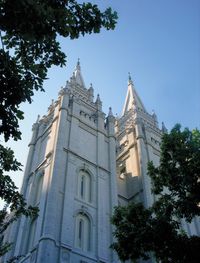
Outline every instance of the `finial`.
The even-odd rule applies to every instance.
[[[97,97],[95,103],[98,109],[98,110],[102,110],[102,104],[99,94],[97,94]]]
[[[130,72],[128,72],[128,84],[133,84],[133,83]]]
[[[62,85],[61,87],[59,93],[58,91],[58,96],[62,96],[64,93],[64,92],[67,88],[67,83],[65,87],[65,89]]]
[[[131,76],[129,71],[128,73],[128,78],[130,82],[131,80]]]
[[[158,122],[157,116],[154,110],[152,110],[152,116],[157,126]]]
[[[93,90],[93,86],[91,82],[90,85],[89,89],[92,90]]]
[[[100,97],[100,95],[98,93],[97,96],[96,103],[100,103],[101,102]]]
[[[77,65],[76,66],[76,70],[79,70],[79,72],[81,68],[80,67],[80,59],[78,57]]]
[[[113,108],[109,107],[109,111],[108,116],[113,116],[112,109]]]
[[[89,98],[91,102],[93,102],[94,96],[94,90],[91,82],[90,85],[90,86],[88,90]]]
[[[36,123],[38,123],[40,119],[40,115],[38,115],[37,118]]]
[[[168,131],[163,121],[162,124],[162,131],[163,133],[167,133]]]
[[[70,83],[67,79],[65,86],[65,88],[69,88],[68,87]]]
[[[52,98],[50,106],[48,107],[48,111],[51,111],[53,108],[54,104],[54,100]]]

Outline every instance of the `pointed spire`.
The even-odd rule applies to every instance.
[[[90,101],[93,102],[94,94],[94,90],[91,82],[90,85],[90,86],[88,90],[89,96]]]
[[[92,83],[90,83],[90,86],[88,90],[91,92],[93,92],[94,91]]]
[[[154,110],[152,110],[152,116],[156,122],[158,122],[157,117],[157,116]]]
[[[80,88],[86,89],[85,85],[81,72],[80,59],[78,59],[75,69],[74,73],[73,71],[72,82],[74,79],[74,82],[80,86]]]
[[[36,122],[32,125],[32,131],[36,130],[38,127],[39,126],[39,121],[40,121],[40,115],[37,116],[37,119]],[[32,139],[30,143],[31,144],[31,142],[33,141],[33,137],[32,137]],[[34,136],[34,135],[33,136]]]
[[[76,66],[76,70],[80,70],[79,71],[81,70],[80,63],[80,59],[78,57],[77,65]]]
[[[50,106],[48,107],[48,111],[51,111],[54,107],[54,100],[52,98]]]
[[[113,108],[109,107],[109,111],[108,116],[113,116],[112,109]]]
[[[71,77],[70,80],[67,80],[65,85],[64,89],[70,89],[71,83]]]
[[[98,93],[97,95],[96,102],[94,103],[98,104],[102,103],[100,99],[100,95]]]
[[[64,91],[66,88],[65,89],[62,85],[58,93],[58,96],[60,96],[64,94]]]
[[[163,133],[167,133],[168,131],[163,121],[162,123],[162,129],[161,129]]]
[[[113,116],[112,109],[113,108],[109,107],[109,112],[107,118],[107,126],[109,134],[110,135],[114,135],[115,133],[115,127],[114,129],[115,125],[115,117]]]
[[[154,110],[152,110],[152,118],[153,116],[154,123],[158,129],[158,119],[156,114]]]
[[[73,72],[72,76],[70,78],[70,84],[73,84],[75,81],[75,73]]]
[[[36,123],[39,123],[40,117],[40,115],[38,115],[37,118]]]
[[[97,96],[95,103],[97,107],[98,110],[102,110],[102,102],[100,98],[100,96],[98,93]]]
[[[128,74],[128,88],[126,97],[123,109],[122,115],[126,114],[129,110],[135,108],[139,108],[143,110],[143,111],[147,111],[146,110],[143,104],[136,91],[131,77],[130,72]]]

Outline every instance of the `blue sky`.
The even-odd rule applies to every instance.
[[[17,159],[25,165],[31,133],[31,127],[38,114],[45,114],[52,99],[56,99],[60,89],[70,77],[76,64],[78,58],[80,58],[82,73],[87,87],[92,82],[96,94],[99,93],[103,104],[103,108],[106,114],[110,105],[114,113],[120,115],[122,110],[127,88],[128,72],[130,72],[137,91],[146,108],[150,112],[155,110],[160,124],[163,120],[168,129],[172,128],[174,124],[178,122],[190,128],[200,127],[200,0],[195,0],[101,0],[92,2],[97,4],[103,9],[110,6],[119,13],[118,25],[114,31],[107,31],[103,30],[100,34],[84,36],[76,40],[61,39],[62,50],[67,53],[67,66],[63,68],[53,68],[49,71],[48,78],[44,86],[46,93],[36,93],[32,105],[25,104],[21,107],[25,112],[25,120],[21,122],[21,129],[23,133],[22,141],[8,143],[16,152]],[[21,184],[22,175],[18,173],[13,177],[17,185]]]

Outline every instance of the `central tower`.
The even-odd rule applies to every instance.
[[[59,262],[83,263],[100,262],[117,262],[114,253],[109,247],[112,242],[112,232],[110,218],[114,207],[117,203],[116,160],[116,147],[114,126],[115,120],[110,109],[107,119],[102,111],[102,103],[98,94],[95,103],[93,99],[93,89],[92,85],[87,89],[84,84],[79,61],[75,70],[67,85],[59,92],[58,100],[52,103],[48,109],[48,114],[37,120],[33,127],[33,132],[23,184],[22,192],[30,205],[36,205],[40,208],[39,216],[31,221],[27,218],[23,218],[13,226],[13,231],[16,241],[13,255],[26,255],[20,262],[54,263]]]

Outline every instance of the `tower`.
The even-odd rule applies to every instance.
[[[93,89],[92,84],[87,90],[81,72],[80,62],[78,62],[72,76],[64,88],[60,90],[58,99],[49,106],[48,112],[33,125],[33,133],[23,182],[22,191],[28,204],[39,206],[39,217],[32,219],[22,218],[12,226],[11,235],[15,244],[12,251],[8,256],[25,255],[20,262],[54,263],[59,262],[83,263],[100,262],[117,262],[115,255],[109,247],[112,242],[112,227],[110,223],[110,218],[114,207],[117,203],[116,165],[116,144],[114,127],[115,121],[110,108],[107,119],[102,111],[102,104],[99,95],[94,103],[93,98]]]
[[[162,123],[162,128],[159,130],[156,113],[149,114],[145,108],[140,98],[137,93],[130,75],[129,76],[127,93],[123,109],[122,116],[116,120],[115,130],[116,132],[117,149],[116,160],[117,174],[118,196],[118,203],[121,205],[126,205],[131,201],[143,203],[145,207],[149,207],[153,204],[155,197],[151,191],[151,181],[147,171],[147,166],[149,161],[153,162],[155,166],[159,166],[161,137],[163,133],[168,132],[163,122]],[[181,222],[183,229],[190,236],[195,235],[200,236],[199,217],[194,217],[191,223],[187,223],[183,218]]]
[[[129,76],[127,93],[121,118],[117,119],[115,129],[116,129],[117,147],[117,157],[116,161],[117,165],[117,170],[118,192],[119,204],[123,205],[131,201],[136,201],[143,202],[146,207],[150,206],[153,202],[154,198],[151,192],[151,184],[150,179],[147,174],[147,163],[152,160],[155,165],[159,165],[160,147],[162,132],[158,127],[157,117],[154,112],[152,115],[147,112],[135,89],[132,79],[129,74]]]

